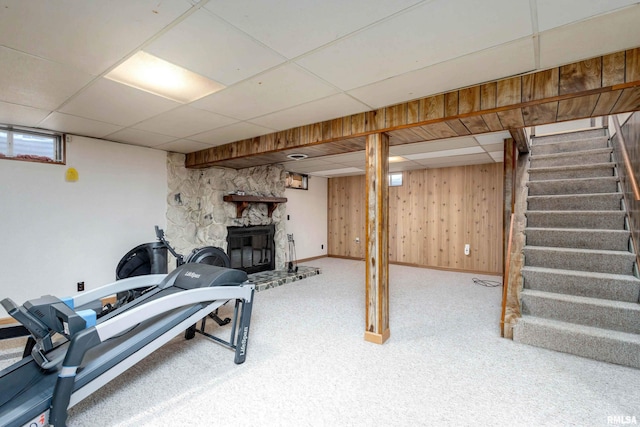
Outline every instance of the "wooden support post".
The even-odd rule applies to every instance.
[[[367,157],[366,176],[366,252],[365,256],[366,266],[366,322],[365,341],[382,344],[390,337],[389,322],[389,276],[388,231],[389,206],[388,195],[388,171],[389,139],[387,134],[377,133],[366,136],[366,153]]]

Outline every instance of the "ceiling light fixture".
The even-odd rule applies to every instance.
[[[182,103],[188,103],[196,100],[225,88],[225,86],[198,74],[142,51],[139,51],[110,72],[105,77],[111,80],[163,97]]]
[[[401,156],[390,156],[388,159],[389,163],[395,163],[407,161],[409,160]]]
[[[287,154],[287,158],[294,160],[300,160],[305,159],[309,156],[308,155],[300,153],[293,153],[288,155]]]

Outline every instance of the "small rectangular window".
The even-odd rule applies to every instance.
[[[61,134],[53,133],[48,133],[41,131],[0,125],[0,158],[18,160],[52,163],[64,163],[64,153],[63,138]]]
[[[403,180],[403,175],[400,171],[400,173],[390,173],[389,176],[389,186],[402,186]]]

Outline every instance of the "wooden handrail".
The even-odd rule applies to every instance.
[[[633,169],[629,156],[627,148],[619,121],[617,115],[613,114],[611,117],[615,127],[616,133],[619,137],[620,145],[626,172],[626,176],[631,185],[635,200],[640,202],[640,190]]]
[[[502,308],[500,325],[501,329],[501,337],[504,337],[504,327],[506,312],[506,305],[508,292],[508,288],[510,269],[511,250],[512,244],[512,238],[515,214],[513,212],[510,217],[510,223],[508,241],[507,254],[505,262],[505,272],[503,282]]]

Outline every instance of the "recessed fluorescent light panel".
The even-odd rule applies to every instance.
[[[390,156],[388,159],[389,163],[395,163],[408,161],[409,160],[401,156]]]
[[[226,86],[145,52],[139,51],[106,75],[105,77],[111,80],[160,96],[182,103],[188,103],[196,100],[225,88]]]

